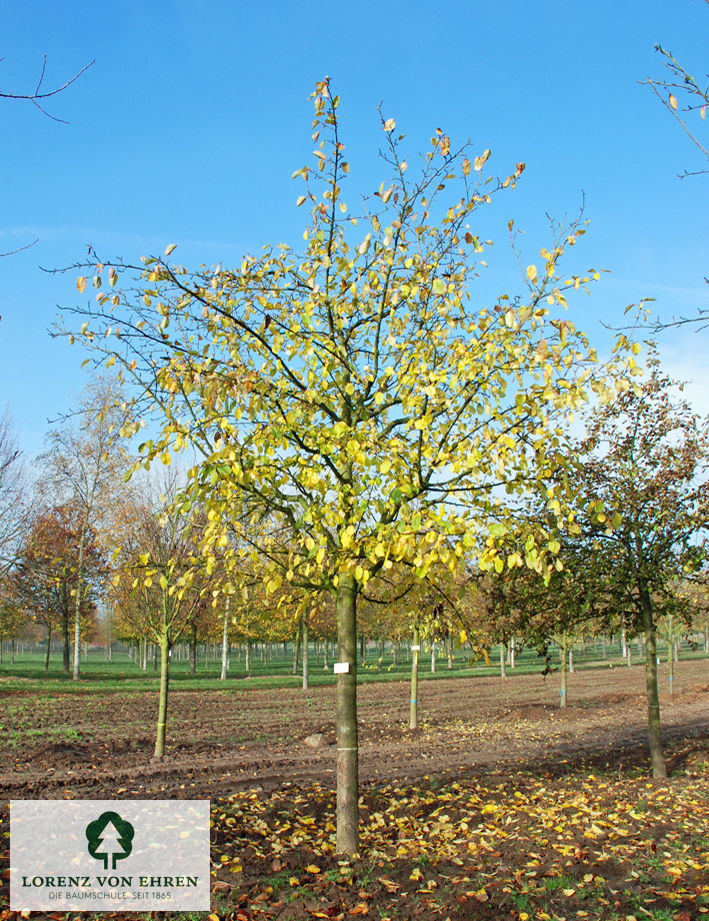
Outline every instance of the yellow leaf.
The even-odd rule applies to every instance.
[[[317,865],[311,864],[306,867],[306,872],[307,872],[311,874],[318,874],[322,871],[320,869]]]
[[[296,204],[298,207],[302,205],[306,200],[306,196],[304,195],[300,195],[302,196],[299,196],[296,202]]]
[[[476,171],[480,171],[489,157],[491,153],[490,149],[486,149],[481,156],[475,158],[474,163],[474,168]]]
[[[529,280],[533,283],[535,283],[537,278],[537,270],[536,265],[532,264],[527,267],[526,273]]]
[[[165,256],[169,256],[175,249],[177,244],[172,243],[174,244],[169,244],[166,248],[164,252]]]
[[[642,347],[641,344],[636,342],[631,346],[631,350],[634,355],[636,355],[640,353]]]
[[[76,284],[79,291],[81,294],[85,291],[87,283],[85,277],[81,276],[77,278]]]
[[[678,106],[678,103],[676,98],[671,92],[669,95],[669,103],[671,107],[673,110],[677,110]]]
[[[384,123],[384,131],[390,132],[394,130],[396,126],[395,120],[392,118],[388,118]]]
[[[300,885],[300,883],[299,879],[295,877],[291,877],[289,880],[289,885],[292,887],[296,887]]]
[[[419,868],[415,868],[410,875],[410,880],[416,881],[420,881],[424,879],[424,876],[422,872]]]

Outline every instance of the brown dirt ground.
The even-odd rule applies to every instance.
[[[171,694],[167,754],[162,762],[151,761],[156,701],[154,692],[101,695],[74,693],[53,697],[0,689],[0,828],[7,833],[7,801],[14,798],[211,798],[214,823],[212,859],[219,865],[213,899],[219,916],[239,921],[304,921],[315,916],[343,919],[362,914],[399,920],[533,918],[514,897],[521,884],[542,917],[628,918],[638,899],[680,921],[694,921],[709,911],[703,870],[678,893],[664,892],[662,878],[643,877],[644,865],[612,858],[579,830],[562,864],[538,837],[546,811],[559,808],[583,786],[591,798],[598,784],[591,771],[602,773],[608,810],[616,808],[617,797],[650,798],[646,772],[646,714],[642,667],[584,670],[570,676],[568,708],[558,709],[558,676],[511,675],[506,679],[439,679],[420,683],[420,730],[408,731],[408,686],[402,682],[367,684],[359,687],[361,818],[378,831],[380,856],[343,863],[313,844],[271,850],[260,840],[255,819],[277,832],[293,823],[333,823],[335,688],[248,690],[235,681],[220,691],[175,691]],[[686,848],[703,848],[703,837],[689,836],[693,805],[709,788],[703,773],[693,773],[693,759],[706,758],[709,747],[709,659],[679,663],[673,696],[661,695],[663,727],[671,769],[677,770],[674,796],[690,803],[686,826],[674,827],[679,812],[661,814],[667,795],[657,789],[658,809],[632,832],[651,860],[666,835]],[[435,851],[421,850],[419,863],[397,855],[396,825],[409,821],[412,802],[422,829],[436,829],[440,789],[454,820],[470,819],[470,802],[529,802],[529,816],[520,818],[514,836],[505,831],[474,865],[469,856],[438,858]],[[587,888],[598,885],[589,912],[571,910]],[[4,885],[0,894],[0,921],[12,918]],[[325,745],[313,750],[304,739],[318,730],[325,734]],[[412,892],[412,866],[421,868],[422,887]],[[709,866],[709,854],[697,853],[694,866]],[[230,863],[218,864],[218,855],[240,863],[236,878]],[[545,882],[534,891],[522,875]],[[373,821],[384,812],[387,826]],[[314,862],[319,875],[307,874]]]
[[[156,701],[154,693],[113,694],[106,696],[73,694],[37,699],[20,692],[0,693],[0,709],[5,711],[0,739],[0,798],[215,797],[257,785],[269,791],[289,782],[317,780],[334,785],[335,688],[244,690],[235,682],[222,691],[172,691],[170,699],[167,757],[161,762],[151,761]],[[359,689],[360,737],[360,780],[413,780],[424,775],[466,772],[494,765],[536,769],[579,756],[613,766],[643,757],[647,727],[642,667],[584,670],[570,676],[568,708],[559,710],[557,677],[536,675],[423,681],[420,687],[420,730],[408,731],[408,686],[402,682],[364,684]],[[675,695],[661,695],[663,727],[666,739],[709,738],[709,659],[680,663],[675,679]],[[313,750],[303,740],[316,731],[325,732],[325,745]]]

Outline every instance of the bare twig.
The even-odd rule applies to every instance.
[[[30,248],[36,244],[39,240],[39,238],[35,238],[32,242],[19,247],[11,251],[0,253],[0,258],[16,254],[22,251]]]
[[[33,93],[0,92],[0,98],[18,100],[29,101],[47,117],[62,124],[69,124],[66,120],[58,118],[50,113],[40,104],[40,100],[46,100],[59,94],[72,84],[87,70],[96,62],[93,60],[84,66],[60,86],[49,90],[43,90],[43,84],[46,72],[47,57],[45,53],[43,60],[41,72],[36,88]]]

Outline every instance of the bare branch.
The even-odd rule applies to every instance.
[[[16,254],[30,248],[39,242],[39,238],[35,238],[32,242],[19,247],[11,251],[0,253],[0,258]]]
[[[95,63],[95,59],[84,66],[61,85],[53,89],[43,90],[43,85],[46,72],[47,57],[45,53],[43,60],[40,76],[35,90],[31,93],[4,92],[0,91],[0,98],[16,100],[29,101],[47,117],[62,124],[69,124],[66,120],[58,118],[50,113],[40,104],[40,100],[45,100],[53,97],[62,92],[71,85],[87,70]]]

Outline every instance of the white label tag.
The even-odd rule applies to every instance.
[[[411,647],[411,651],[420,651],[420,645],[412,645]]]
[[[340,674],[349,673],[350,667],[350,662],[338,662],[333,664],[333,669],[335,674]]]

